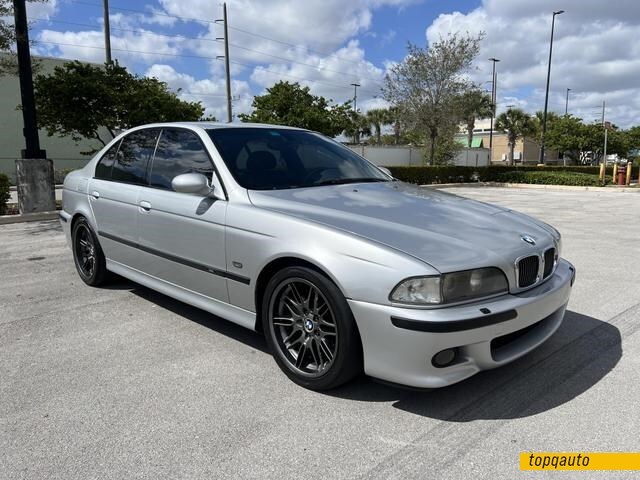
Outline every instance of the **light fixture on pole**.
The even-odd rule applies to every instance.
[[[493,109],[491,117],[490,125],[489,148],[489,164],[492,160],[492,151],[493,129],[494,120],[496,109],[496,81],[497,77],[496,70],[496,63],[500,61],[499,59],[493,57],[488,60],[492,62],[492,89],[491,93],[492,101],[492,109]]]
[[[350,85],[354,86],[353,108],[354,113],[356,110],[357,112],[357,88],[361,86],[359,83],[351,83]]]
[[[567,88],[566,91],[565,111],[565,116],[569,115],[568,114],[568,107],[569,93],[571,90],[571,88]]]
[[[552,21],[550,43],[548,66],[546,85],[545,101],[544,105],[543,120],[541,139],[539,162],[540,164],[544,164],[545,137],[546,131],[547,114],[550,78],[551,67],[552,53],[554,31],[555,21],[555,16],[564,13],[564,10],[553,11]]]

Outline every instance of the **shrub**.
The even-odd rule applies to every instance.
[[[6,212],[7,203],[10,198],[10,185],[9,178],[4,174],[0,173],[0,215],[4,215]]]
[[[410,183],[421,184],[472,182],[505,182],[505,175],[512,172],[522,174],[529,172],[542,175],[528,177],[524,176],[510,178],[537,178],[536,183],[540,183],[542,178],[548,178],[551,184],[551,174],[566,174],[575,173],[579,177],[563,176],[557,177],[559,182],[570,182],[572,177],[577,182],[583,182],[592,181],[583,179],[580,175],[599,175],[599,166],[546,166],[542,167],[532,166],[509,167],[505,166],[472,167],[460,166],[436,166],[398,167],[388,167],[393,175],[400,180]],[[610,166],[607,170],[607,178],[611,180],[612,169]],[[637,178],[637,168],[633,173],[633,178]],[[571,183],[557,183],[562,185],[566,185]],[[576,183],[576,185],[585,185],[585,183]]]
[[[499,174],[498,181],[506,183],[520,183],[533,184],[556,185],[589,186],[602,186],[599,176],[594,174],[578,172],[548,171],[525,171],[521,172],[512,171]]]

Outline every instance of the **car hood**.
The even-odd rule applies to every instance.
[[[537,252],[554,244],[554,234],[550,227],[525,215],[497,206],[487,204],[429,188],[421,188],[399,182],[379,182],[267,191],[249,191],[250,201],[258,207],[294,216],[342,230],[401,251],[431,265],[441,272],[462,270],[484,266],[512,265],[517,257]],[[535,247],[521,239],[526,234],[536,241]]]

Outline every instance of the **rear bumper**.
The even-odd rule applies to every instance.
[[[436,388],[456,383],[482,370],[495,368],[508,363],[535,349],[555,332],[562,322],[575,275],[575,269],[568,261],[561,260],[552,277],[536,288],[514,295],[506,295],[480,303],[437,309],[413,309],[349,300],[363,343],[365,373],[369,375],[387,381],[420,388]],[[450,365],[440,368],[432,364],[433,355],[447,349],[456,349],[456,358]]]

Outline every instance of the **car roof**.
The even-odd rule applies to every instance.
[[[143,125],[139,127],[145,127],[178,126],[193,128],[193,127],[207,129],[243,128],[273,128],[295,130],[306,130],[300,128],[281,125],[277,125],[257,123],[249,123],[237,122],[227,123],[204,121],[198,121],[196,122],[166,122]]]

